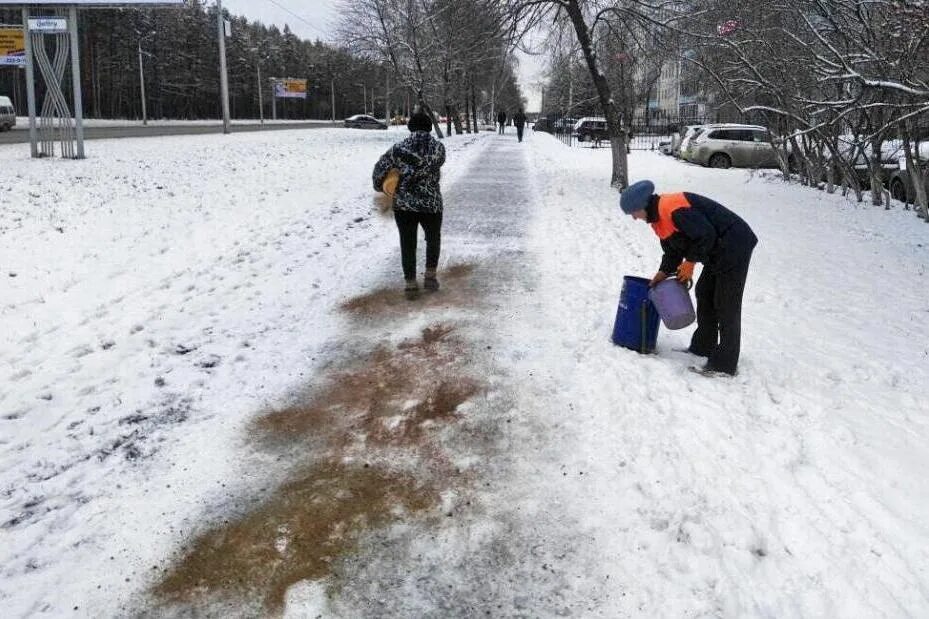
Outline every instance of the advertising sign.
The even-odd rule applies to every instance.
[[[31,18],[28,20],[29,30],[32,31],[41,32],[50,34],[55,33],[68,33],[68,24],[66,19],[60,18]]]
[[[25,46],[24,31],[20,28],[0,28],[0,66],[25,66]]]
[[[308,82],[306,79],[299,79],[288,78],[284,79],[276,79],[273,84],[274,96],[277,98],[295,98],[306,99]]]

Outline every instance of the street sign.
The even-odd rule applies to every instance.
[[[274,79],[273,84],[274,96],[277,98],[294,98],[307,99],[307,90],[308,80],[304,79],[285,78],[283,79]]]
[[[29,31],[41,32],[45,34],[65,33],[68,32],[68,24],[66,19],[60,18],[29,18],[28,23]]]
[[[25,58],[25,36],[22,28],[0,28],[0,66],[17,66],[24,67],[26,63]]]

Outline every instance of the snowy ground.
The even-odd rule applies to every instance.
[[[742,371],[736,379],[710,380],[687,372],[686,332],[661,332],[658,355],[643,357],[608,342],[623,274],[652,275],[660,256],[650,228],[620,215],[608,178],[609,150],[569,149],[547,135],[451,138],[443,185],[447,201],[441,293],[411,305],[398,297],[394,225],[372,209],[369,173],[375,157],[404,132],[335,131],[113,141],[87,162],[29,161],[13,146],[0,150],[0,273],[3,277],[0,416],[0,603],[10,616],[170,616],[211,603],[223,614],[279,613],[290,616],[917,617],[929,614],[929,481],[925,480],[929,377],[925,256],[929,229],[909,212],[876,209],[744,171],[702,169],[652,153],[632,154],[632,180],[650,177],[661,191],[691,190],[711,196],[743,214],[760,238],[746,292]],[[258,595],[245,594],[218,565],[232,565]],[[248,603],[223,607],[238,595]]]

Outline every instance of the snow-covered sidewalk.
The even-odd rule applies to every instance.
[[[736,379],[710,380],[686,371],[695,360],[672,349],[685,345],[690,331],[660,334],[658,355],[642,356],[609,343],[623,274],[651,276],[661,253],[650,228],[621,215],[609,179],[609,151],[566,148],[548,135],[450,138],[440,292],[409,304],[398,292],[399,267],[393,223],[371,211],[369,176],[374,158],[400,135],[321,130],[309,133],[110,142],[108,162],[31,162],[0,150],[7,177],[0,181],[0,269],[5,285],[0,365],[10,376],[0,396],[0,604],[17,616],[109,616],[198,612],[240,617],[282,612],[287,616],[917,617],[929,614],[929,454],[929,346],[923,332],[929,312],[923,260],[929,232],[910,212],[884,212],[746,171],[701,169],[652,153],[632,154],[632,179],[651,178],[660,190],[702,192],[741,213],[760,237],[746,291],[741,372]]]

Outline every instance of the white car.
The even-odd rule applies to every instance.
[[[0,131],[11,130],[16,124],[16,114],[11,99],[5,96],[0,96]]]
[[[763,168],[777,167],[778,161],[772,142],[772,137],[764,126],[730,123],[706,124],[700,133],[689,141],[687,160],[705,166],[724,169],[732,167]]]
[[[678,157],[682,159],[688,160],[688,150],[691,140],[702,131],[704,125],[691,125],[686,127],[678,149],[675,154]]]

